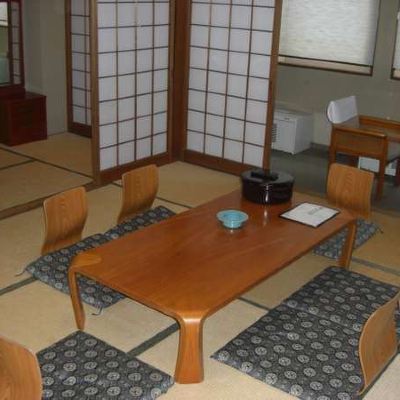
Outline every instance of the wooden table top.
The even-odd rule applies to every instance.
[[[77,271],[115,289],[133,299],[173,317],[208,316],[257,284],[306,253],[325,239],[356,220],[349,212],[343,210],[336,217],[317,228],[310,227],[280,218],[279,214],[297,203],[295,199],[290,203],[274,206],[265,206],[252,203],[242,198],[239,190],[208,203],[146,228],[112,241],[91,251],[101,257],[100,263],[78,267]],[[249,214],[249,219],[244,227],[238,230],[229,230],[223,227],[216,218],[216,213],[223,209],[239,209]]]

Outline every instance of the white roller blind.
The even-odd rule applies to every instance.
[[[398,17],[397,31],[396,44],[395,53],[393,66],[394,70],[394,76],[396,77],[400,77],[400,12],[399,10]]]
[[[8,16],[7,3],[1,3],[0,6],[0,26],[8,26]]]
[[[371,66],[373,62],[380,0],[284,0],[281,31],[280,54],[283,56],[321,60]]]

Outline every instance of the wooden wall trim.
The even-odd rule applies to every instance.
[[[90,60],[91,80],[90,84],[91,88],[91,132],[92,136],[91,140],[92,156],[92,171],[94,180],[97,184],[101,182],[100,167],[100,154],[99,131],[99,93],[98,70],[98,27],[97,20],[98,22],[97,9],[97,0],[90,0],[90,14],[89,18],[90,24]]]
[[[186,133],[187,119],[188,97],[189,67],[190,33],[191,1],[185,0],[176,0],[175,3],[175,33],[174,47],[173,96],[174,104],[172,130],[171,134],[172,146],[172,160],[183,159],[186,146]]]
[[[109,169],[100,172],[100,184],[103,185],[121,179],[121,175],[126,172],[136,168],[151,164],[155,164],[159,166],[164,165],[170,163],[170,158],[168,153],[160,155],[151,157],[140,160],[127,164],[122,165]]]
[[[66,84],[67,106],[67,126],[69,131],[73,132],[72,126],[73,122],[72,117],[72,58],[71,53],[72,49],[71,36],[71,0],[65,0],[65,46],[66,68]]]
[[[68,127],[69,132],[73,133],[86,137],[91,138],[92,131],[90,126],[88,125],[83,124],[74,122],[72,122]]]
[[[169,157],[171,163],[172,159],[172,155],[174,142],[174,110],[176,109],[174,97],[175,77],[175,46],[176,34],[175,30],[176,18],[175,12],[176,12],[176,0],[170,0],[169,19],[169,37],[168,74],[168,91],[167,120],[167,150]]]
[[[196,152],[189,150],[184,150],[184,161],[190,163],[202,166],[204,167],[221,171],[236,175],[239,175],[243,172],[250,169],[254,169],[256,167],[245,164],[204,154]]]
[[[273,36],[271,54],[271,58],[269,82],[268,104],[267,121],[265,135],[264,149],[263,166],[265,169],[269,169],[271,158],[272,134],[272,130],[274,121],[276,86],[278,65],[279,49],[280,31],[282,11],[282,0],[275,0],[275,8],[274,19]]]

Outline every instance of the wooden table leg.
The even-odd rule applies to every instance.
[[[82,302],[80,297],[79,290],[77,282],[77,276],[78,274],[72,266],[71,266],[68,273],[68,277],[70,292],[71,299],[73,307],[75,319],[78,329],[83,330],[85,323],[85,315]]]
[[[195,383],[199,383],[204,379],[203,356],[203,345],[202,341],[203,329],[203,318],[183,318],[178,321],[180,325],[180,339],[179,343],[178,356],[175,373],[175,381],[182,384]]]
[[[356,221],[355,221],[348,226],[348,232],[345,243],[344,247],[342,248],[342,252],[340,260],[338,262],[340,266],[347,268],[349,267],[352,255],[356,234],[357,224],[356,226]]]
[[[85,323],[85,316],[83,307],[81,299],[79,294],[79,290],[77,282],[77,276],[79,273],[79,268],[84,266],[97,264],[101,261],[101,257],[93,251],[79,254],[73,259],[70,267],[68,273],[68,279],[72,303],[76,322],[78,329],[83,330]]]

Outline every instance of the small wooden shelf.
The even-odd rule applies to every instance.
[[[0,97],[0,142],[10,146],[16,145],[38,140],[42,140],[47,138],[46,96],[29,92],[25,92],[21,94],[12,95],[5,97]]]

